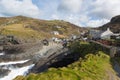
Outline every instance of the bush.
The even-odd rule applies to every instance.
[[[81,55],[79,56],[83,58],[85,55],[86,55],[90,53],[96,54],[98,51],[102,51],[106,53],[106,55],[109,51],[109,49],[105,48],[104,48],[101,46],[97,44],[93,43],[85,42],[86,41],[82,42],[76,41],[78,42],[74,42],[70,45],[70,49],[74,52],[73,53]]]

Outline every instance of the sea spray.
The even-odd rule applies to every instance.
[[[10,68],[11,72],[6,76],[2,78],[0,78],[0,80],[11,80],[15,78],[16,76],[21,75],[26,75],[28,73],[29,69],[30,69],[35,66],[33,65],[35,64],[31,64],[31,65],[20,68]]]
[[[1,80],[11,80],[15,78],[16,76],[20,75],[24,75],[28,74],[29,70],[30,69],[35,65],[33,64],[32,64],[28,66],[26,66],[19,68],[13,65],[16,64],[22,64],[27,62],[30,60],[22,60],[20,61],[15,61],[5,62],[1,62],[0,65],[0,69],[3,69],[11,71],[7,74],[9,75],[6,75],[1,78],[0,79]]]
[[[3,51],[1,54],[0,52],[0,56],[5,55],[5,53]]]
[[[7,65],[15,64],[19,64],[22,63],[20,64],[30,61],[28,60],[23,60],[21,61],[16,61],[6,62],[2,62],[1,61],[0,66]]]

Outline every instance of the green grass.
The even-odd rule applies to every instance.
[[[22,24],[11,24],[13,25],[8,25],[4,27],[1,27],[0,30],[1,30],[0,33],[3,35],[12,35],[19,38],[24,39],[39,39],[43,38],[48,35],[51,36],[48,34],[43,33],[45,32],[40,32],[33,30],[34,29],[24,27],[24,25]]]
[[[72,42],[74,43],[70,44],[70,49],[74,50],[73,51],[73,53],[79,54],[83,59],[87,54],[92,53],[93,54],[97,54],[98,51],[102,51],[107,54],[109,54],[109,49],[105,48],[104,48],[100,45],[94,43],[90,43],[85,41],[78,42],[80,41],[75,41],[77,42]]]
[[[22,77],[24,76],[19,76],[14,79],[15,80],[109,80],[109,75],[107,71],[109,71],[113,74],[115,74],[114,70],[112,69],[111,60],[109,56],[104,52],[106,51],[101,51],[101,50],[100,46],[96,47],[96,45],[92,43],[84,42],[76,42],[72,44],[71,43],[71,48],[75,47],[77,48],[73,50],[79,49],[78,50],[74,52],[77,52],[76,54],[80,54],[81,52],[82,56],[82,57],[79,58],[79,60],[73,63],[68,65],[67,67],[57,68],[52,68],[48,69],[48,71],[42,73],[36,74],[29,74],[28,76]],[[76,53],[72,53],[74,54]],[[95,47],[97,48],[94,48]]]
[[[33,39],[42,39],[46,38],[57,37],[54,35],[50,33],[54,31],[59,31],[59,32],[61,35],[67,37],[72,35],[70,34],[81,34],[78,32],[78,28],[79,29],[83,31],[83,29],[75,25],[65,21],[61,20],[40,20],[27,17],[21,16],[15,16],[17,17],[4,18],[0,18],[0,34],[7,35],[12,35],[18,37],[22,39],[28,39],[28,40],[32,38]],[[57,28],[56,26],[60,26],[62,28]],[[62,37],[60,36],[56,36],[60,38]]]
[[[97,52],[99,53],[95,55],[93,54],[88,54],[87,57],[86,55],[84,59],[81,59],[76,62],[75,62],[71,64],[67,66],[69,67],[57,68],[51,68],[47,71],[39,74],[31,74],[25,77],[21,76],[16,77],[14,80],[108,80],[108,77],[106,71],[107,69],[112,71],[112,69],[110,63],[110,57],[104,53],[102,52]]]

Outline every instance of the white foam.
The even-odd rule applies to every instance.
[[[18,64],[22,63],[21,64],[26,62],[30,60],[23,60],[21,61],[16,61],[6,62],[2,62],[1,61],[0,66],[7,65]]]
[[[6,54],[2,52],[1,54],[0,52],[0,56],[3,55],[4,55]]]
[[[26,75],[27,72],[28,74],[28,70],[32,68],[34,65],[34,64],[30,65],[25,67],[13,69],[15,68],[12,68],[10,69],[11,71],[8,75],[2,78],[0,78],[0,80],[12,80],[19,75]]]

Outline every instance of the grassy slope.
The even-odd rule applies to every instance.
[[[27,28],[22,25],[24,24],[10,24],[12,25],[8,25],[4,27],[0,28],[2,36],[3,35],[12,35],[16,36],[20,38],[26,39],[35,38],[39,38],[37,39],[44,37],[44,34],[41,33],[30,28]]]
[[[82,60],[81,58],[77,61],[71,64],[66,67],[60,68],[51,68],[47,71],[39,74],[31,74],[25,77],[21,76],[16,77],[14,80],[109,80],[111,75],[111,74],[115,76],[116,78],[114,70],[112,68],[111,61],[109,56],[103,52],[99,51],[96,51],[93,45],[92,45],[88,47],[92,47],[91,49],[87,48],[82,51],[83,53],[81,54],[85,54],[84,58]],[[80,44],[85,45],[90,45],[89,43],[85,43],[83,42]],[[92,53],[86,53],[88,52],[92,51],[90,50],[94,50]],[[85,51],[88,50],[87,52]]]
[[[110,60],[109,56],[108,56],[102,52],[100,52],[96,55],[90,54],[85,57],[87,58],[78,61],[70,65],[67,66],[69,67],[58,68],[60,69],[51,68],[46,72],[39,74],[31,74],[25,77],[23,77],[19,76],[14,79],[15,80],[108,80],[109,76],[108,78],[109,75],[107,75],[107,70],[112,71],[113,71],[111,66],[110,64]],[[24,79],[21,79],[22,78]]]
[[[53,31],[59,31],[62,35],[66,37],[71,35],[72,34],[79,34],[78,30],[79,28],[82,32],[83,29],[78,27],[78,26],[71,24],[71,23],[60,20],[50,20],[52,21],[44,20],[40,20],[26,17],[20,16],[15,16],[17,17],[4,18],[0,18],[0,33],[6,35],[11,35],[11,34],[16,36],[17,37],[29,39],[28,38],[40,39],[38,38],[45,38],[54,36],[54,35],[50,33]],[[61,26],[61,28],[58,28],[54,26]]]
[[[9,25],[5,27],[3,27],[1,33],[4,34],[9,35],[13,35],[21,37],[25,37],[23,38],[27,37],[25,38],[32,37],[34,34],[34,36],[37,35],[37,34],[38,33],[33,30],[29,28],[24,28],[22,24],[11,24],[13,25]]]

